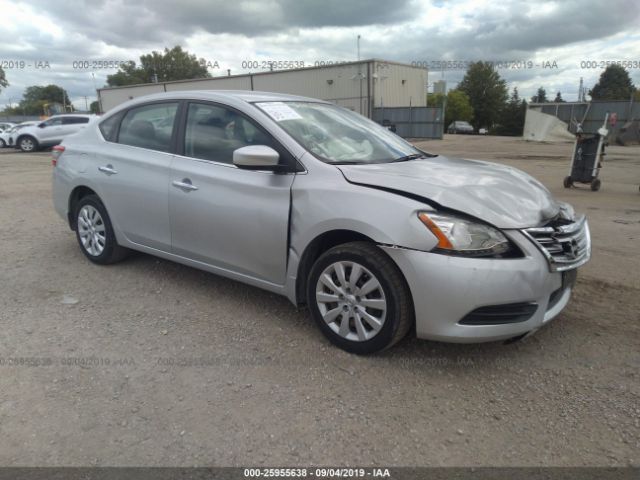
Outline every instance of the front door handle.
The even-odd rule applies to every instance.
[[[109,165],[97,167],[99,171],[108,174],[106,175],[111,175],[119,173],[115,170],[111,164],[107,164]]]
[[[185,191],[193,191],[198,190],[198,187],[192,184],[190,179],[186,178],[182,179],[184,180],[178,181],[174,181],[173,180],[172,185]]]

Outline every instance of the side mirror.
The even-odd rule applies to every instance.
[[[45,128],[46,126],[47,125],[43,122],[39,124],[38,123],[38,128]]]
[[[280,154],[269,146],[261,145],[253,145],[239,148],[233,152],[233,164],[240,168],[251,169],[268,169],[275,170],[279,165]]]

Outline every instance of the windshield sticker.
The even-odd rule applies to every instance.
[[[270,102],[266,103],[257,103],[256,105],[258,106],[277,122],[288,120],[294,120],[303,119],[300,115],[283,102]]]

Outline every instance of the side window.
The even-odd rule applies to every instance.
[[[252,122],[233,110],[218,106],[204,104],[190,103],[188,110],[185,130],[184,147],[184,156],[232,164],[233,151],[239,148],[250,145],[266,145],[276,148],[271,137],[265,133]]]
[[[104,120],[99,124],[99,128],[105,140],[112,142],[116,141],[117,128],[123,115],[123,112],[120,112]]]
[[[45,121],[44,124],[45,128],[47,127],[58,126],[62,125],[62,118],[60,117],[54,117]]]
[[[63,124],[85,124],[89,122],[89,118],[87,117],[63,117]]]
[[[125,115],[120,126],[118,137],[118,143],[144,148],[166,152],[170,151],[171,138],[178,105],[179,104],[178,103],[169,103],[153,104],[131,109]]]

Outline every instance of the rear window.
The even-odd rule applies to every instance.
[[[99,128],[106,141],[116,142],[117,128],[123,115],[123,111],[106,119],[99,124]]]

